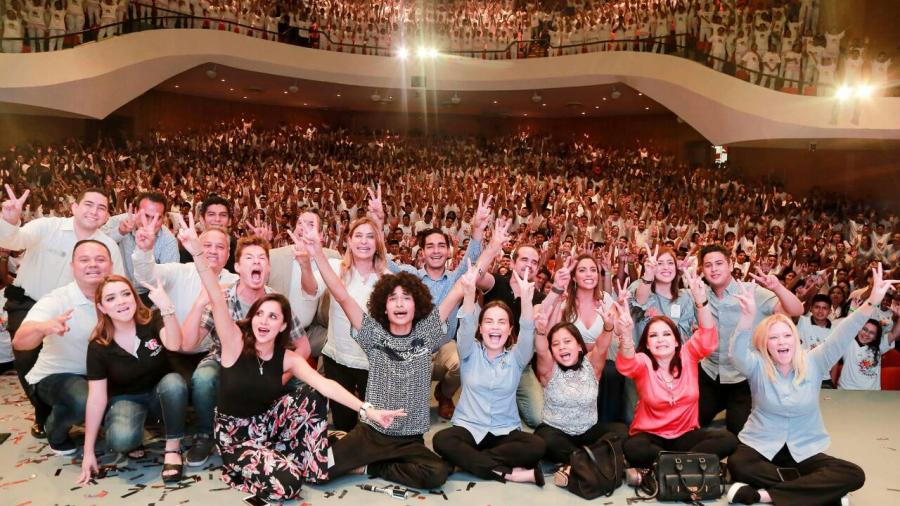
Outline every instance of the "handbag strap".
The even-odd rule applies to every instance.
[[[700,501],[700,497],[697,493],[697,490],[692,490],[686,482],[682,474],[683,468],[683,463],[680,457],[675,457],[675,470],[679,478],[681,484],[690,494],[690,498],[691,502],[689,504],[696,506],[703,506]],[[705,457],[698,457],[697,461],[701,472],[701,479],[700,481],[701,487],[705,482],[707,466]]]
[[[599,463],[595,455],[589,446],[585,445],[582,448],[585,450],[586,454],[595,467],[597,472],[607,479],[613,479],[605,475],[602,467]],[[615,461],[615,449],[612,444],[608,440],[604,440],[610,445],[613,454],[613,458]],[[605,494],[607,497],[611,496],[614,491],[612,489],[609,493]],[[617,470],[617,462],[614,466],[614,474]]]

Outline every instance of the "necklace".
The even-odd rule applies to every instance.
[[[664,382],[669,392],[669,402],[670,406],[674,406],[676,401],[674,393],[674,378],[668,379],[665,378],[660,370],[657,370],[657,376],[660,380]]]
[[[262,360],[257,354],[256,358],[258,362],[259,368],[259,373],[262,377],[263,373],[263,367],[264,365],[267,361]]]

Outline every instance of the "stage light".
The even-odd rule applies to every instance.
[[[428,51],[428,57],[432,58],[436,58],[437,57],[439,53],[437,49],[435,48],[429,48]]]
[[[842,85],[836,90],[835,97],[839,100],[845,100],[851,97],[853,93],[852,88],[846,85]]]
[[[397,57],[401,59],[401,60],[405,60],[409,55],[409,50],[405,47],[399,47],[397,51]]]
[[[856,87],[856,96],[860,98],[870,98],[874,92],[873,86],[867,84],[863,84]]]
[[[420,58],[424,58],[428,56],[428,49],[424,47],[420,46],[417,50],[417,56]]]

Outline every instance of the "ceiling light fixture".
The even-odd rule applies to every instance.
[[[612,99],[616,100],[620,98],[621,96],[621,92],[614,86],[610,96],[611,96]]]
[[[531,97],[532,102],[537,103],[541,103],[542,101],[542,97],[536,90]]]
[[[205,72],[206,76],[210,79],[215,79],[217,76],[216,66],[214,65],[213,64],[212,68],[207,69]]]

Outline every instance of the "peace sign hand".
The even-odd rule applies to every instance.
[[[385,219],[385,214],[382,199],[382,193],[381,184],[379,183],[375,189],[367,186],[367,191],[369,198],[368,211],[374,218],[383,223]]]
[[[554,273],[553,280],[553,287],[558,291],[562,291],[566,290],[570,283],[571,279],[572,268],[575,266],[575,261],[573,257],[569,256],[563,266]]]
[[[133,206],[129,204],[126,210],[126,217],[119,222],[118,230],[121,235],[125,235],[133,231],[135,227],[136,222],[136,218]]]
[[[512,272],[520,290],[520,296],[523,305],[526,304],[530,304],[533,299],[534,289],[534,282],[527,281],[530,276],[530,268],[526,266],[525,273],[525,279],[520,278],[517,272],[513,268]]]
[[[490,245],[497,251],[501,250],[503,244],[509,240],[508,230],[511,224],[511,220],[508,219],[504,220],[498,218],[495,222]]]
[[[302,239],[304,232],[304,225],[298,217],[298,221],[293,231],[288,229],[286,232],[292,241],[291,247],[296,261],[301,264],[305,263],[310,261],[310,253],[306,247]]]
[[[707,290],[707,286],[696,272],[692,269],[684,269],[682,273],[683,278],[689,289],[694,300],[695,304],[702,306],[708,298]]]
[[[756,283],[752,282],[748,283],[744,283],[738,282],[740,291],[734,295],[737,299],[740,305],[741,311],[741,316],[739,320],[737,328],[741,330],[746,330],[751,329],[756,316],[757,308],[755,298]]]
[[[155,242],[156,236],[155,230],[159,220],[162,219],[158,216],[154,216],[148,224],[145,215],[141,214],[140,215],[141,226],[136,230],[134,232],[135,243],[140,250],[147,252],[153,250]]]
[[[900,283],[900,280],[887,280],[883,279],[883,265],[879,262],[872,270],[873,275],[872,288],[868,301],[874,308],[880,305],[886,293],[892,289],[896,284]]]
[[[748,275],[760,285],[771,291],[775,291],[781,284],[777,277],[770,272],[768,273],[764,272],[758,265],[756,268],[757,273],[748,272]]]
[[[255,217],[252,222],[250,221],[245,222],[245,226],[252,235],[258,236],[266,240],[271,242],[273,235],[272,228],[266,221],[259,217]]]
[[[643,275],[643,280],[652,282],[655,278],[658,261],[659,245],[656,245],[655,250],[651,251],[649,245],[645,244],[645,248],[648,256],[645,258],[644,265],[645,271]]]
[[[156,283],[152,285],[141,280],[141,285],[148,290],[148,296],[155,306],[162,311],[170,310],[173,306],[169,296],[165,290],[161,281],[158,277]]]
[[[9,223],[16,226],[20,224],[23,207],[25,201],[30,194],[30,190],[26,189],[24,193],[20,197],[16,197],[12,187],[8,183],[5,187],[8,197],[10,198],[2,203],[2,218]]]
[[[471,261],[471,259],[467,258],[467,271],[460,277],[460,282],[464,290],[464,294],[470,295],[475,293],[476,284],[478,277],[477,269],[473,268]]]
[[[67,333],[70,329],[68,322],[72,317],[73,313],[73,309],[69,309],[60,315],[53,318],[45,322],[45,335],[57,335],[62,336]]]
[[[479,198],[478,207],[473,217],[472,224],[472,228],[475,230],[481,229],[482,230],[486,227],[490,219],[492,209],[491,207],[494,197],[489,194],[485,200],[482,193],[479,193]]]
[[[194,257],[199,256],[202,252],[202,246],[196,231],[193,215],[192,213],[188,215],[188,226],[181,229],[178,233],[178,238],[186,250]]]

